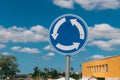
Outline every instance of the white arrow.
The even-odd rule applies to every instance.
[[[67,21],[65,20],[67,19],[63,18],[57,22],[55,26],[52,34],[51,34],[54,39],[56,39],[57,38],[59,34],[57,32],[60,26],[65,22]]]
[[[71,19],[70,21],[73,26],[75,25],[78,29],[80,34],[80,39],[84,39],[84,31],[81,25],[82,24],[78,24],[80,23],[76,20],[78,19]]]
[[[80,44],[81,43],[77,43],[73,42],[73,44],[69,46],[66,46],[59,43],[57,43],[56,47],[62,50],[69,50],[78,49],[78,48]]]

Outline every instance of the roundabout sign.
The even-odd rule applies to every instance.
[[[55,49],[56,50],[60,53],[64,54],[65,55],[72,55],[77,53],[80,52],[80,51],[86,44],[88,36],[88,32],[87,25],[84,20],[80,17],[76,15],[70,14],[65,14],[67,15],[63,15],[54,20],[50,27],[49,32],[49,37],[50,43]]]

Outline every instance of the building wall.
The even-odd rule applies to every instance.
[[[107,78],[104,80],[120,80],[120,78]]]
[[[92,76],[100,78],[100,77],[103,78],[120,78],[120,56],[113,56],[115,57],[105,58],[107,59],[96,60],[89,62],[83,63],[82,68],[83,77],[84,76],[88,77],[92,77]]]

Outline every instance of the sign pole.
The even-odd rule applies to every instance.
[[[66,54],[66,65],[65,80],[69,80],[70,72],[70,57],[71,55],[79,53],[81,49],[85,46],[88,38],[88,32],[87,25],[84,20],[80,17],[76,15],[72,14],[67,14],[63,15],[55,19],[52,23],[49,30],[49,39],[50,43],[54,49],[60,53],[64,54],[65,56]],[[72,33],[73,32],[75,33]]]
[[[70,68],[70,55],[66,55],[66,71],[65,76],[65,80],[69,80]]]

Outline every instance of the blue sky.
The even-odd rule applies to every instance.
[[[46,67],[50,69],[50,68],[54,68],[58,70],[65,71],[65,56],[57,53],[54,49],[50,46],[48,38],[49,28],[52,22],[58,17],[64,14],[73,14],[77,15],[81,17],[85,20],[88,25],[89,35],[89,39],[87,44],[85,48],[79,53],[75,55],[71,56],[71,67],[73,67],[75,71],[79,71],[80,67],[79,65],[83,63],[84,62],[108,57],[118,55],[120,55],[120,24],[120,17],[119,19],[120,13],[120,4],[119,0],[27,0],[1,0],[0,3],[0,54],[9,55],[15,55],[18,59],[19,68],[21,71],[21,73],[28,73],[33,72],[33,68],[38,65],[41,70],[42,70]]]

